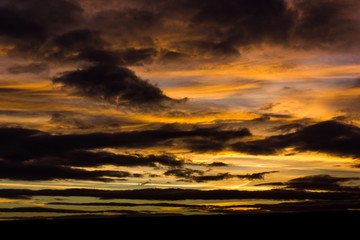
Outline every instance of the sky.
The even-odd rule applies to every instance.
[[[360,210],[360,6],[356,0],[148,0],[0,0],[0,220],[70,218],[74,217],[191,215]]]

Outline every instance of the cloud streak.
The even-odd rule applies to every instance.
[[[178,159],[173,155],[141,155],[117,154],[106,151],[97,150],[104,148],[123,148],[127,149],[150,148],[159,144],[166,145],[170,147],[182,148],[201,153],[205,151],[218,151],[230,147],[235,151],[259,155],[274,155],[287,148],[292,147],[298,151],[309,151],[322,152],[342,156],[358,157],[358,150],[355,143],[359,137],[359,129],[354,126],[333,121],[327,121],[305,127],[293,133],[285,134],[254,141],[243,141],[232,144],[232,142],[251,135],[248,129],[232,130],[224,130],[218,127],[206,128],[195,128],[186,130],[172,126],[164,126],[155,130],[150,130],[127,132],[53,135],[37,130],[14,128],[0,128],[0,134],[6,141],[0,142],[2,171],[0,177],[5,179],[20,180],[83,179],[105,181],[111,181],[110,177],[121,178],[135,177],[142,176],[121,171],[106,171],[100,170],[90,171],[72,167],[98,167],[106,165],[129,167],[147,166],[155,168],[159,166],[172,168],[164,172],[164,176],[173,176],[182,181],[191,181],[198,182],[219,181],[229,179],[262,179],[266,174],[273,173],[278,171],[267,171],[243,175],[226,173],[208,174],[203,170],[188,168],[184,166],[194,164],[189,160]],[[209,167],[220,167],[224,165],[209,164]],[[311,180],[322,181],[320,177]],[[308,184],[316,185],[315,181]],[[215,148],[211,145],[221,145]],[[200,142],[206,145],[199,145]]]
[[[360,154],[357,145],[360,139],[360,129],[356,126],[351,125],[334,121],[326,121],[305,127],[293,133],[273,136],[260,140],[236,143],[231,147],[236,151],[257,155],[269,155],[276,154],[287,148],[292,147],[296,151],[310,151],[326,153],[339,156],[348,157],[359,158]]]
[[[132,177],[142,177],[142,174],[131,174],[130,172],[120,171],[98,170],[94,170],[90,171],[86,170],[73,168],[68,166],[57,165],[48,163],[32,161],[26,162],[18,162],[3,160],[0,161],[1,170],[0,171],[0,179],[17,180],[35,181],[54,180],[64,179],[81,180],[87,180],[107,182]]]
[[[171,188],[161,189],[147,188],[149,189],[123,190],[109,190],[87,189],[72,189],[56,190],[48,189],[40,190],[18,189],[0,189],[0,196],[4,198],[23,199],[28,199],[37,196],[60,196],[67,197],[71,196],[82,197],[94,197],[102,199],[132,199],[155,200],[176,200],[199,199],[205,200],[218,199],[266,199],[289,200],[303,200],[307,199],[311,200],[322,199],[358,199],[360,193],[358,190],[351,192],[310,192],[298,190],[287,190],[279,189],[263,191],[251,191],[229,190],[203,190]]]
[[[176,168],[178,169],[171,169],[165,172],[164,175],[169,176],[174,176],[180,179],[178,180],[181,181],[190,181],[201,182],[216,181],[220,181],[228,179],[233,179],[233,178],[249,180],[256,180],[263,179],[265,175],[278,172],[278,171],[261,172],[257,173],[248,174],[236,175],[228,173],[220,173],[213,175],[206,174],[206,172],[202,170],[197,170],[186,168],[180,168],[182,169]]]
[[[172,145],[176,142],[194,138],[206,138],[215,141],[224,141],[244,137],[250,134],[246,128],[238,131],[224,130],[217,128],[196,128],[192,130],[184,130],[173,128],[172,129],[162,128],[155,130],[128,132],[57,135],[52,135],[41,131],[28,129],[14,128],[1,128],[0,134],[5,141],[0,142],[0,149],[2,150],[0,163],[1,167],[0,178],[14,180],[46,180],[65,179],[82,180],[105,181],[112,181],[132,177],[142,177],[142,174],[134,174],[126,171],[92,170],[79,169],[82,167],[97,167],[108,165],[126,167],[151,167],[156,168],[160,166],[172,168],[177,168],[179,172],[187,164],[192,165],[192,161],[179,159],[172,155],[149,155],[145,156],[140,154],[131,155],[127,154],[117,154],[106,151],[100,151],[96,149],[113,147],[120,148],[146,148],[163,144]],[[217,168],[218,164],[208,165]]]
[[[56,155],[66,151],[77,150],[86,150],[110,147],[139,148],[144,148],[164,144],[170,146],[172,145],[172,141],[184,139],[201,138],[205,138],[209,141],[225,141],[245,137],[251,135],[250,131],[246,128],[238,130],[224,130],[217,128],[196,128],[192,130],[170,129],[160,128],[156,130],[134,131],[129,132],[107,133],[74,134],[62,135],[52,135],[42,131],[18,128],[1,128],[0,135],[8,138],[6,141],[0,142],[2,152],[1,157],[10,158],[17,160],[22,160],[34,157],[39,157],[49,155]]]

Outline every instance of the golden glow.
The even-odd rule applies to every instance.
[[[83,9],[79,24],[68,26],[57,21],[53,26],[62,26],[61,31],[47,31],[43,39],[37,39],[37,34],[24,33],[7,37],[8,28],[2,33],[0,49],[0,129],[13,128],[36,129],[52,134],[70,135],[96,133],[118,133],[135,131],[138,137],[146,130],[154,130],[144,133],[166,135],[160,144],[115,144],[113,138],[107,148],[100,144],[77,143],[67,149],[68,144],[53,146],[41,146],[36,149],[20,149],[19,154],[29,155],[15,160],[6,152],[0,158],[0,167],[5,164],[27,170],[27,164],[40,168],[55,167],[54,173],[66,169],[65,176],[41,181],[20,180],[12,176],[0,176],[1,189],[55,190],[76,189],[121,190],[163,189],[174,188],[201,190],[265,191],[285,188],[289,180],[313,175],[355,178],[359,176],[358,159],[310,151],[300,152],[294,147],[284,148],[281,152],[265,155],[257,154],[255,145],[250,154],[236,152],[233,144],[271,138],[269,142],[313,124],[333,119],[360,127],[360,60],[358,46],[324,48],[327,42],[314,46],[302,47],[301,42],[309,39],[296,39],[296,29],[286,29],[292,33],[286,43],[270,43],[272,31],[267,32],[262,41],[260,28],[258,40],[244,44],[234,38],[242,35],[236,32],[241,19],[233,26],[229,23],[219,27],[227,18],[216,20],[207,28],[206,3],[200,5],[205,8],[181,9],[170,17],[161,9],[166,1],[78,0],[67,4],[79,3]],[[149,105],[127,103],[116,105],[94,96],[81,96],[61,85],[53,83],[53,79],[67,71],[73,71],[107,63],[116,69],[132,70],[137,77],[128,87],[140,92],[150,86],[156,99],[149,92]],[[0,205],[13,207],[66,208],[62,206],[50,206],[49,202],[104,203],[159,203],[161,200],[102,199],[98,197],[71,197],[38,196],[28,199],[0,199]],[[212,205],[231,211],[259,211],[252,203],[276,204],[282,201],[259,199],[248,199],[240,201],[233,199],[218,200],[188,199],[174,202],[184,204],[209,205],[209,209],[195,210],[202,214],[219,213],[210,211]],[[184,162],[163,164],[112,164],[100,165],[102,160],[111,162],[117,160],[117,155],[167,155]],[[105,204],[103,208],[93,206],[89,209],[106,209],[100,214],[113,215],[108,210],[142,210],[157,213],[193,214],[194,209],[174,206],[109,206]],[[175,131],[177,126],[189,130],[201,128],[214,129],[214,133],[185,138],[183,134],[167,137],[167,129]],[[71,214],[46,212],[1,213],[0,218],[62,216]],[[108,91],[107,80],[125,82],[133,79],[110,73],[110,77],[99,74],[98,85]],[[81,47],[76,36],[62,35],[80,29],[87,29],[89,42],[81,41]],[[228,131],[247,128],[252,136],[235,137]],[[168,98],[188,100],[180,103],[156,98],[159,88]],[[44,64],[46,70],[37,72],[27,68],[34,63]],[[72,171],[85,172],[84,180],[68,177]],[[79,89],[93,83],[93,79],[79,79]],[[96,157],[94,165],[71,165],[72,161],[92,161]],[[140,51],[127,62],[125,54],[130,49]],[[302,11],[297,11],[296,22],[307,17]],[[288,0],[288,8],[295,12],[298,5]],[[68,209],[88,209],[82,206],[69,204]],[[122,92],[114,88],[114,94],[121,100]],[[77,153],[85,159],[71,159],[73,153]],[[142,56],[141,50],[150,50],[151,54]],[[19,72],[12,72],[10,67],[21,67]],[[22,138],[11,148],[24,144]],[[348,21],[355,19],[354,13],[349,13]],[[126,174],[123,178],[115,174],[120,171]],[[354,179],[351,186],[358,186],[358,180]],[[37,42],[34,49],[28,43]],[[24,141],[33,138],[25,134]],[[38,20],[30,23],[41,26]],[[39,30],[49,30],[47,25]],[[30,37],[28,41],[18,36]],[[110,155],[100,156],[102,152],[106,152]],[[218,150],[212,144],[220,144]],[[339,30],[334,26],[335,34]]]
[[[206,114],[203,116],[198,116],[176,117],[162,116],[142,114],[134,115],[134,119],[142,120],[146,122],[171,123],[175,122],[180,123],[210,123],[215,121],[219,119],[224,120],[235,120],[233,119],[242,120],[250,120],[256,117],[260,116],[257,114],[248,113],[244,112],[233,113],[229,112],[231,113],[220,113]]]
[[[182,96],[186,95],[190,98],[204,98],[219,99],[236,94],[241,94],[241,92],[258,87],[257,83],[246,83],[242,85],[240,84],[233,84],[223,85],[219,84],[213,85],[189,86],[177,87],[165,90],[166,94],[175,98],[179,98]]]

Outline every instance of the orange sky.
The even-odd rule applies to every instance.
[[[122,210],[137,210],[140,214],[149,209],[155,213],[191,214],[195,206],[201,214],[211,214],[221,210],[226,214],[236,211],[267,211],[265,207],[251,207],[258,203],[274,205],[280,203],[280,198],[270,194],[271,190],[292,191],[351,193],[355,200],[359,193],[359,177],[360,77],[358,1],[352,0],[318,0],[309,2],[302,0],[181,1],[155,0],[149,3],[143,0],[128,1],[56,0],[50,3],[41,3],[37,0],[27,2],[6,0],[0,6],[0,16],[4,15],[0,29],[0,135],[5,139],[0,145],[0,208],[37,206],[56,209],[60,207],[73,210],[68,212],[27,212],[24,216],[56,216],[92,213],[70,203],[110,202],[101,200],[97,194],[63,195],[62,203],[53,204],[56,194],[35,195],[37,190],[98,189],[111,191],[126,190],[149,191],[149,196],[125,200],[121,197],[113,198],[119,203],[127,202],[137,203],[136,207],[123,206]],[[167,191],[176,187],[183,191],[232,190],[264,193],[264,198],[244,198],[177,199],[177,206],[165,206],[146,205],[151,199],[151,191]],[[28,198],[9,197],[4,193],[9,189],[26,189],[30,193]],[[0,211],[0,219],[15,219],[24,213]],[[166,202],[175,197],[169,193],[165,198],[155,200]],[[317,201],[313,199],[293,198],[288,201]],[[213,212],[203,205],[213,205]],[[113,210],[119,210],[119,206],[112,206]],[[109,210],[108,215],[117,214]]]

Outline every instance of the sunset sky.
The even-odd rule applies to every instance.
[[[253,213],[347,210],[360,210],[360,2],[355,0],[50,0],[0,0],[0,220],[70,217],[78,216],[87,217],[128,215],[133,216]]]

